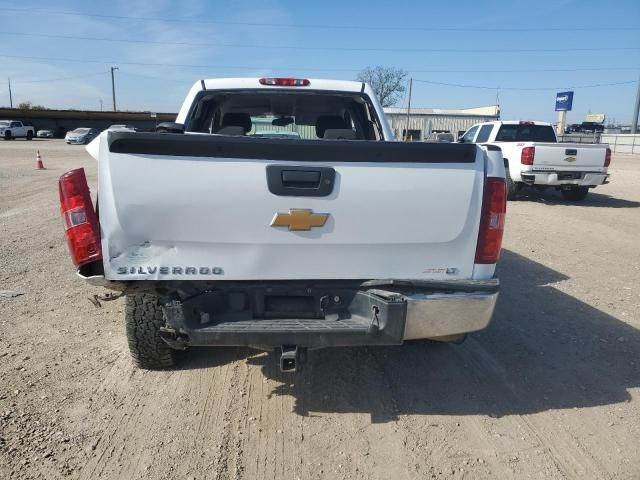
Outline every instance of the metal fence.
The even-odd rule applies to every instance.
[[[600,143],[608,143],[613,153],[640,154],[640,134],[602,134],[600,138]]]
[[[595,133],[588,134],[567,134],[558,136],[558,141],[562,143],[600,143],[600,138],[602,133]]]

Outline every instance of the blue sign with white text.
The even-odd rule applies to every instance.
[[[556,94],[556,98],[555,111],[572,111],[572,105],[574,91],[568,91],[566,92],[560,92]]]

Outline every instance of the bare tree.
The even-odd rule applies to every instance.
[[[17,105],[17,108],[21,110],[46,110],[47,108],[41,105],[35,105],[31,103],[33,102],[27,101],[23,102],[22,102]]]
[[[358,74],[357,80],[368,83],[375,92],[383,107],[393,106],[400,98],[400,95],[405,92],[406,88],[405,83],[408,73],[404,70],[391,67],[375,66],[377,67],[367,67]]]

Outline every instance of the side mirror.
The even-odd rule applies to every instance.
[[[158,133],[184,133],[184,125],[180,123],[170,122],[162,122],[156,126],[155,131]]]

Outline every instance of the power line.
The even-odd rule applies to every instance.
[[[199,17],[176,17],[170,18],[162,17],[132,16],[47,10],[3,7],[2,11],[20,12],[31,14],[73,16],[122,20],[149,21],[173,23],[213,24],[217,25],[303,29],[365,30],[370,31],[397,31],[454,32],[466,31],[471,32],[537,32],[598,31],[638,31],[640,27],[598,26],[572,27],[568,26],[550,27],[527,27],[523,26],[513,27],[433,27],[397,26],[356,25],[314,24],[299,24],[210,20]]]
[[[627,47],[623,46],[611,47],[573,47],[551,48],[546,49],[536,48],[495,49],[481,48],[472,49],[468,48],[398,48],[376,47],[350,47],[342,46],[338,47],[305,45],[280,45],[219,43],[181,42],[158,41],[141,39],[131,39],[51,34],[0,31],[0,35],[9,35],[70,40],[95,41],[157,45],[229,48],[268,49],[318,51],[391,52],[426,53],[545,53],[607,51],[618,50],[623,51],[640,50],[640,47]]]
[[[340,68],[321,68],[306,66],[264,66],[205,64],[185,64],[142,62],[130,62],[110,60],[100,60],[69,58],[0,54],[0,58],[10,58],[54,62],[65,62],[99,64],[113,64],[137,66],[162,67],[189,68],[240,70],[288,70],[316,72],[358,72],[366,67]],[[407,69],[412,73],[526,73],[600,71],[636,71],[638,68],[619,67],[611,66],[609,67],[585,67],[571,68],[513,69]]]
[[[14,83],[19,84],[44,83],[48,83],[61,81],[72,80],[82,78],[86,78],[101,75],[108,73],[107,71],[98,72],[89,74],[84,74],[73,76],[65,77],[50,79],[23,80],[14,81]]]
[[[179,82],[183,84],[185,83],[185,79],[180,79],[164,77],[154,76],[135,73],[123,71],[122,70],[121,75],[130,76],[148,79],[164,81],[173,82]],[[192,76],[186,83],[194,81]]]
[[[423,80],[419,79],[414,79],[414,81],[427,84],[465,88],[477,89],[496,90],[529,91],[533,91],[552,90],[588,88],[623,85],[636,83],[635,80],[617,82],[586,85],[553,87],[518,87],[488,86],[470,85]]]
[[[631,67],[613,67],[587,67],[565,68],[536,68],[514,69],[438,69],[416,70],[411,69],[410,71],[414,73],[553,73],[572,72],[595,71],[637,71],[637,68]]]

